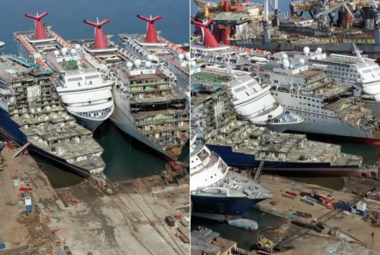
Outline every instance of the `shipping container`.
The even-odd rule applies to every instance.
[[[165,221],[168,225],[170,227],[174,227],[175,225],[175,221],[173,217],[171,216],[167,216],[165,219]]]
[[[32,201],[30,196],[25,196],[24,201],[26,206],[27,205],[32,205]]]
[[[367,211],[363,211],[359,210],[356,209],[356,214],[360,216],[365,217],[367,215]]]
[[[181,224],[185,227],[189,227],[189,225],[185,219],[183,217],[180,221]]]
[[[0,249],[5,249],[5,243],[0,243]]]
[[[22,190],[20,194],[22,199],[23,198],[25,197],[25,194]]]
[[[33,206],[31,205],[26,205],[25,207],[27,212],[31,212],[33,210]]]
[[[290,195],[294,197],[297,197],[297,194],[292,192],[286,191],[285,192],[285,193]]]
[[[366,203],[364,202],[358,202],[356,206],[357,210],[364,211],[366,211]]]
[[[318,204],[318,200],[308,196],[305,196],[304,198],[309,201],[313,203]]]
[[[335,209],[346,211],[351,211],[351,207],[348,205],[342,202],[339,202],[335,204]]]

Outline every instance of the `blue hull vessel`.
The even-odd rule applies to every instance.
[[[18,124],[13,121],[9,116],[8,112],[4,110],[4,109],[0,107],[0,133],[7,141],[12,141],[21,146],[27,143],[27,138],[23,132],[19,128]],[[61,158],[51,154],[39,148],[32,144],[31,143],[28,147],[29,150],[36,153],[45,158],[52,160],[57,163],[70,169],[79,174],[85,178],[91,177],[91,175],[85,170],[70,164],[68,162]]]
[[[220,221],[230,220],[234,219],[241,218],[244,213],[250,210],[253,206],[267,198],[259,199],[249,199],[245,197],[219,197],[203,196],[191,195],[192,205],[192,215],[205,218],[208,218]]]
[[[368,175],[377,174],[370,172],[373,170],[361,168],[359,165],[333,165],[328,162],[305,162],[297,163],[282,161],[273,161],[265,160],[263,167],[263,171],[267,173],[279,175],[298,176],[320,175],[327,176],[359,176],[362,174]],[[232,147],[227,146],[207,144],[208,148],[222,157],[225,162],[230,166],[245,169],[255,168],[259,167],[261,160],[257,160],[254,154],[248,154],[232,151]]]

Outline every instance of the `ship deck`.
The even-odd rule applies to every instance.
[[[34,31],[18,32],[14,33],[15,37],[22,43],[24,44],[26,42],[34,51],[35,52],[44,55],[50,52],[52,52],[58,49],[65,47],[57,38],[55,35],[57,35],[57,34],[47,29],[45,32],[46,32],[46,37],[48,37],[44,40],[40,40],[36,39]],[[29,42],[28,39],[32,40],[34,42]]]
[[[207,189],[203,189],[193,191],[192,193],[203,196],[213,196],[220,197],[225,195],[219,191],[220,188],[228,190],[229,197],[246,197],[249,199],[265,199],[269,198],[273,196],[270,192],[258,183],[240,174],[236,173],[232,171],[228,171],[223,180],[215,184],[211,187],[207,187]]]
[[[55,56],[53,52],[50,52],[46,54],[46,56],[47,62],[54,66],[55,69],[62,73],[64,72],[68,72],[77,71],[84,69],[93,69],[94,67],[86,60],[85,60],[82,56],[78,55],[79,56],[78,60],[80,64],[81,69],[77,66],[78,62],[74,60],[72,60],[64,61],[65,57],[63,55],[62,60],[63,58],[62,62],[58,61],[57,57]]]
[[[86,157],[86,156],[91,159],[91,155],[101,153],[105,150],[92,138],[92,132],[75,123],[74,125],[67,125],[65,129],[48,131],[41,128],[33,127],[35,128],[20,128],[22,132],[26,135],[31,143],[51,154],[55,155],[66,160],[73,159],[79,160],[71,163],[77,166],[81,166],[86,169],[91,169],[93,168],[83,167],[89,164],[96,165],[96,168],[101,167],[105,167],[105,163],[98,159],[94,162],[91,163],[87,161],[82,162],[77,158]],[[76,137],[81,139],[76,140]]]
[[[348,123],[353,126],[359,128],[370,131],[372,130],[375,131],[379,130],[380,117],[372,115],[372,110],[364,107],[364,103],[361,102],[357,99],[353,97],[349,97],[345,98],[341,98],[331,103],[325,104],[325,109],[328,109],[334,111],[337,117],[342,121]]]
[[[253,126],[247,122],[230,123],[228,127],[213,137],[207,140],[207,144],[227,146],[231,146],[235,152],[243,153],[249,155],[255,155],[256,160],[302,163],[330,163],[333,165],[360,165],[361,157],[353,155],[340,153],[341,146],[332,144],[312,141],[308,141],[305,135],[299,134],[275,133],[269,131],[265,128]]]
[[[229,76],[215,73],[207,72],[201,72],[194,74],[193,74],[190,79],[199,82],[203,81],[206,83],[213,83],[224,84],[228,83],[231,79],[231,77]]]

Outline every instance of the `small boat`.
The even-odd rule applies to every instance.
[[[251,231],[257,230],[258,229],[258,225],[255,221],[247,219],[234,219],[236,220],[232,220],[228,221],[228,224],[235,227],[246,230]]]

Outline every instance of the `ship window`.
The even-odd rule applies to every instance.
[[[291,97],[294,97],[292,94]]]
[[[75,78],[70,78],[66,79],[70,82],[73,81],[81,81],[82,79],[82,77],[73,77]]]
[[[86,76],[85,79],[94,79],[99,78],[99,75],[89,75],[91,76]]]
[[[308,106],[311,106],[309,103]]]
[[[306,100],[306,97],[303,98]]]
[[[313,102],[316,100],[312,99]]]

